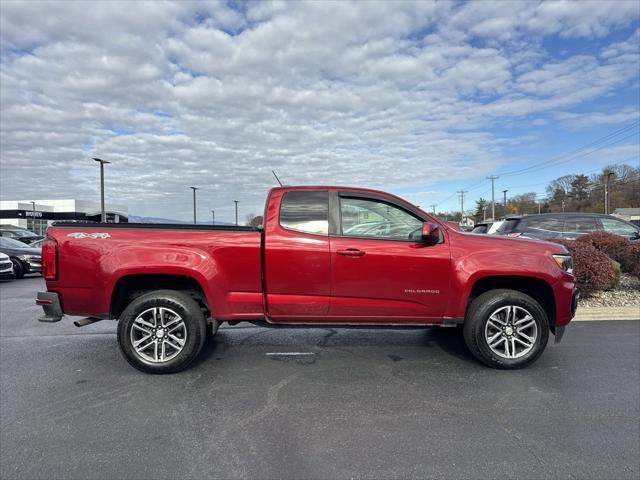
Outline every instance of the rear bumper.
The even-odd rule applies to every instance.
[[[64,315],[61,306],[58,294],[51,292],[37,292],[36,304],[42,306],[44,311],[44,315],[38,318],[39,321],[51,323],[60,321]]]

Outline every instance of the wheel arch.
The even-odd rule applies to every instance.
[[[117,280],[112,291],[110,306],[110,314],[112,318],[118,319],[124,310],[130,302],[141,295],[152,291],[161,290],[173,290],[185,293],[194,299],[205,313],[205,318],[211,317],[211,312],[205,291],[197,279],[189,275],[173,274],[154,274],[156,273],[142,274],[137,273],[123,276]]]
[[[550,331],[555,334],[556,307],[555,297],[553,290],[550,284],[544,280],[534,277],[509,275],[507,276],[487,276],[477,279],[472,286],[467,301],[467,305],[465,313],[465,318],[469,307],[475,298],[488,291],[498,289],[508,289],[518,291],[531,297],[538,302],[545,312],[548,318]]]

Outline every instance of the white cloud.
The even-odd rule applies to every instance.
[[[43,196],[95,198],[96,167],[88,158],[98,155],[113,161],[107,170],[107,197],[130,205],[133,213],[188,218],[190,213],[189,185],[199,184],[202,210],[217,208],[220,219],[230,220],[235,197],[247,211],[259,212],[266,190],[273,184],[272,167],[289,183],[338,183],[390,188],[436,185],[438,181],[481,177],[501,166],[503,146],[529,141],[527,136],[508,137],[492,128],[495,123],[526,122],[531,115],[558,119],[563,125],[577,126],[626,122],[638,108],[604,109],[587,115],[572,113],[572,108],[638,82],[638,29],[624,40],[606,41],[607,34],[639,20],[631,2],[556,3],[504,2],[433,3],[429,2],[250,2],[234,8],[224,3],[96,2],[4,2],[0,19],[2,58],[0,65],[1,198]],[[600,39],[601,47],[560,56],[541,41],[547,36]],[[539,127],[543,118],[530,120]]]

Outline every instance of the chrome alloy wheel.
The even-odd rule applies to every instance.
[[[131,343],[137,355],[144,361],[157,364],[166,362],[174,358],[183,350],[187,336],[186,324],[180,315],[168,308],[162,307],[154,307],[141,312],[133,322],[130,334]]]
[[[489,317],[484,328],[485,339],[490,349],[497,355],[503,358],[509,359],[513,359],[521,357],[527,354],[533,348],[538,336],[538,329],[536,321],[530,313],[525,309],[521,307],[513,305],[509,305],[495,310]]]

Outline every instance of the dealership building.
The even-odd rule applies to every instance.
[[[0,225],[13,225],[33,231],[38,234],[43,235],[49,225],[55,221],[82,221],[101,222],[101,206],[99,202],[71,199],[63,199],[61,200],[20,200],[16,201],[8,200],[0,201]],[[111,223],[128,222],[128,206],[105,203],[106,221]]]

